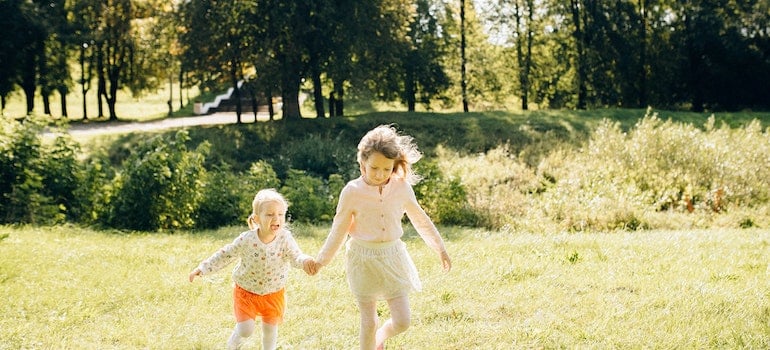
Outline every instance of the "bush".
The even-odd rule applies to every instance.
[[[290,169],[281,191],[290,203],[289,212],[291,219],[308,223],[313,223],[330,222],[333,218],[335,212],[339,194],[344,184],[341,176],[332,174],[326,182],[321,178],[310,175],[302,170]]]
[[[628,133],[621,131],[617,123],[605,122],[597,129],[588,145],[583,149],[553,154],[540,166],[539,172],[556,180],[555,184],[543,195],[537,198],[537,205],[547,217],[569,230],[643,229],[658,226],[662,222],[656,212],[668,212],[686,215],[700,212],[715,213],[729,211],[731,207],[762,207],[768,202],[768,188],[765,180],[770,177],[770,161],[767,156],[770,151],[769,132],[762,132],[757,121],[742,128],[714,127],[714,119],[710,118],[702,130],[691,125],[660,120],[654,115],[647,115]],[[687,220],[688,225],[709,226],[704,220],[716,220],[713,216],[696,215]],[[754,221],[742,219],[740,225],[754,225]]]
[[[173,137],[161,136],[155,137],[139,145],[124,163],[124,168],[115,197],[110,222],[114,227],[145,231],[192,228],[195,224],[194,218],[201,199],[202,181],[206,172],[203,166],[206,150],[206,144],[202,144],[195,152],[188,151],[185,142],[188,138],[187,131],[179,131]]]
[[[87,224],[95,224],[108,225],[112,205],[111,201],[116,187],[115,185],[116,177],[115,168],[111,166],[110,161],[106,155],[98,153],[93,155],[83,164],[82,180],[75,193],[75,197],[78,198],[78,206],[73,207],[72,216],[76,222]]]
[[[506,144],[482,153],[464,156],[443,147],[437,148],[440,169],[452,179],[459,181],[463,192],[467,191],[465,198],[461,200],[454,199],[458,210],[472,212],[477,225],[497,229],[512,222],[523,215],[530,207],[528,195],[542,190],[540,179],[535,175],[533,170],[529,168],[512,154]]]
[[[418,201],[435,224],[470,226],[476,226],[480,224],[480,217],[468,203],[466,190],[458,177],[446,178],[435,161],[424,160],[415,164],[415,171],[424,178],[413,187]]]
[[[327,178],[333,174],[339,174],[351,178],[357,176],[358,169],[355,157],[356,150],[340,140],[317,134],[310,134],[299,139],[287,142],[281,149],[273,164],[280,165],[279,174],[288,177],[289,169],[300,169],[313,176]]]
[[[202,198],[196,216],[196,227],[204,229],[240,224],[244,222],[252,210],[252,203],[254,196],[258,190],[266,188],[277,188],[280,183],[271,165],[264,161],[259,161],[252,164],[247,173],[234,173],[228,166],[224,165],[219,169],[208,172],[202,188]]]
[[[76,158],[80,150],[79,144],[75,143],[69,135],[56,137],[51,145],[43,149],[41,156],[41,170],[43,189],[42,194],[48,197],[58,206],[60,213],[70,221],[79,221],[85,198],[80,196],[79,187],[89,185],[84,178],[85,174],[83,164]]]
[[[57,136],[51,144],[44,144],[40,136],[45,126],[45,120],[30,116],[21,121],[4,118],[0,119],[0,203],[1,223],[53,224],[64,222],[71,208],[77,206],[77,198],[73,195],[80,183],[81,168],[76,159],[77,145],[66,136]]]

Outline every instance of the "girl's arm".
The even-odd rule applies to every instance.
[[[287,235],[285,243],[285,259],[288,259],[293,268],[305,269],[305,263],[313,258],[308,255],[303,253],[299,247],[296,241],[291,233],[287,232]]]
[[[417,201],[413,190],[411,186],[407,185],[408,190],[406,202],[404,206],[407,216],[418,233],[428,246],[432,248],[435,252],[439,254],[444,270],[449,271],[451,268],[451,260],[448,255],[442,238],[433,222]]]
[[[328,264],[343,244],[353,222],[353,201],[347,186],[341,192],[340,197],[330,232],[315,261],[317,265],[324,266]]]
[[[218,271],[236,260],[239,256],[239,252],[246,239],[245,235],[249,232],[244,232],[231,243],[225,246],[216,252],[207,259],[200,263],[200,265],[193,272],[198,272],[196,276],[209,274]]]

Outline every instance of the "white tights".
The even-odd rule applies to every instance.
[[[247,320],[242,322],[237,323],[233,332],[227,344],[227,349],[237,349],[243,339],[251,336],[255,329],[255,320]],[[262,341],[264,350],[274,350],[277,346],[277,333],[278,329],[277,325],[273,325],[262,322]]]
[[[391,317],[378,330],[377,301],[358,301],[361,318],[360,321],[360,350],[370,350],[381,349],[385,341],[389,338],[405,331],[410,325],[410,309],[408,295],[387,300],[388,305],[390,309]]]

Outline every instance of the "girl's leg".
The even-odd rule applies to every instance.
[[[360,316],[360,350],[374,350],[376,345],[375,340],[376,332],[378,321],[376,307],[376,301],[358,301]]]
[[[277,340],[278,326],[263,322],[262,323],[262,334],[263,350],[272,350],[276,349],[277,345]]]
[[[382,349],[386,339],[406,331],[410,325],[410,308],[408,295],[387,300],[390,310],[391,318],[384,323],[376,332],[376,341],[377,349]]]
[[[237,323],[233,332],[227,344],[227,349],[238,349],[243,339],[248,337],[252,335],[255,329],[255,320],[247,320],[245,321]]]

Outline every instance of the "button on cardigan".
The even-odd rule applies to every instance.
[[[323,265],[328,264],[336,253],[340,249],[348,235],[360,240],[372,242],[385,242],[400,239],[403,235],[402,219],[405,213],[425,243],[438,253],[445,250],[443,241],[435,225],[417,202],[412,186],[400,177],[392,177],[380,192],[379,186],[372,186],[365,183],[362,176],[347,183],[341,192],[331,231],[324,245],[318,255],[316,261]]]

